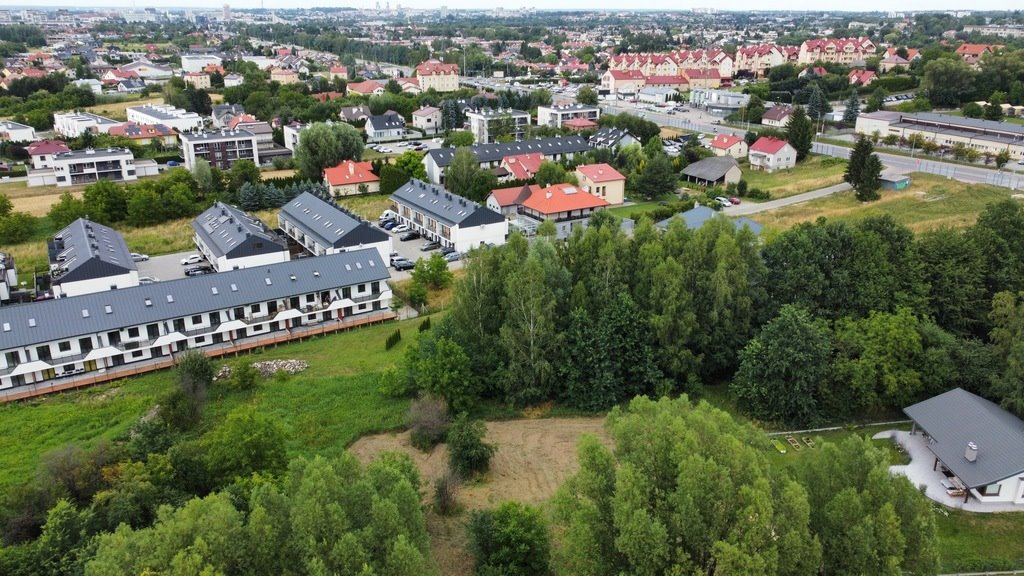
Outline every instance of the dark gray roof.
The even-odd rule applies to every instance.
[[[707,221],[721,214],[706,206],[697,206],[692,209],[675,215],[667,219],[658,222],[656,226],[662,229],[667,229],[673,220],[681,219],[689,229],[693,230],[701,228]],[[731,220],[737,230],[746,226],[755,234],[759,234],[764,227],[756,222],[747,218],[737,218]]]
[[[124,274],[137,269],[124,240],[120,233],[110,228],[80,217],[55,235],[48,243],[49,258],[54,284],[100,278]]]
[[[0,322],[0,351],[9,349],[168,320],[338,287],[390,279],[389,271],[376,249],[370,248],[324,256],[305,258],[272,265],[247,268],[96,293],[5,307]]]
[[[720,180],[733,168],[738,166],[736,160],[730,156],[716,156],[703,159],[686,166],[683,171],[684,175],[712,182]]]
[[[581,137],[576,136],[527,140],[511,143],[475,145],[468,148],[476,155],[479,163],[492,162],[498,162],[506,156],[540,152],[548,156],[560,154],[583,152],[591,149],[589,143]],[[431,158],[437,166],[444,168],[450,164],[455,154],[456,148],[440,148],[428,151],[427,156]]]
[[[595,148],[612,147],[617,146],[622,139],[628,136],[633,137],[627,130],[609,127],[605,127],[598,130],[590,139],[589,144]]]
[[[192,226],[198,236],[217,257],[226,256],[230,258],[236,258],[287,251],[287,244],[265,226],[259,219],[251,217],[237,207],[218,202],[192,220]]]
[[[369,107],[365,105],[360,105],[358,106],[344,107],[339,110],[339,115],[347,121],[354,121],[363,118],[368,118],[371,113]]]
[[[947,392],[905,408],[903,412],[928,433],[930,440],[928,445],[932,452],[959,478],[970,488],[980,487],[999,482],[1024,471],[1024,422],[992,402],[959,388]],[[977,460],[971,464],[965,457],[967,445],[972,442],[977,446]]]
[[[367,126],[372,128],[376,131],[392,130],[402,128],[405,126],[404,118],[397,114],[371,115],[367,120]]]
[[[391,198],[400,203],[413,207],[438,221],[450,226],[458,225],[463,228],[480,225],[500,223],[504,220],[504,216],[484,206],[449,192],[442,187],[426,183],[417,179],[413,179],[393,193]]]
[[[917,123],[929,123],[967,128],[974,130],[1006,132],[1024,136],[1024,126],[1016,124],[980,119],[969,118],[936,113],[902,113],[901,118],[905,121],[911,121]]]
[[[338,248],[368,245],[388,240],[389,235],[333,203],[308,192],[305,192],[283,206],[280,213],[281,217],[302,230],[306,234],[315,238],[324,246]]]
[[[218,117],[224,115],[236,116],[244,113],[244,107],[240,104],[218,104],[212,106],[212,111],[211,115],[214,117]]]

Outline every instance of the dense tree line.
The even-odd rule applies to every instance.
[[[74,109],[96,104],[96,96],[91,90],[70,85],[62,74],[48,76],[42,79],[24,78],[17,80],[11,84],[11,90],[0,97],[0,115],[11,116],[14,121],[32,126],[38,130],[47,130],[53,127],[53,112]],[[10,95],[15,93],[24,94],[24,96]],[[59,85],[64,87],[55,89]]]
[[[614,452],[592,437],[584,437],[579,446],[580,471],[566,482],[555,499],[555,515],[564,535],[554,557],[560,573],[600,576],[622,574],[759,574],[768,575],[935,574],[938,562],[935,521],[929,504],[905,478],[890,475],[884,453],[856,437],[805,456],[790,472],[771,468],[766,458],[767,438],[753,426],[737,424],[728,414],[703,403],[694,406],[684,397],[674,400],[634,399],[626,409],[614,408],[606,423],[615,444]]]
[[[1024,394],[1014,346],[997,355],[990,336],[1008,314],[992,312],[995,295],[1024,291],[1024,210],[1012,200],[988,206],[974,226],[966,230],[941,229],[917,235],[888,217],[864,219],[855,224],[823,220],[798,226],[762,244],[745,228],[738,231],[725,219],[716,219],[694,232],[675,222],[664,234],[642,220],[631,239],[622,234],[614,217],[601,213],[557,247],[542,239],[529,243],[514,234],[506,246],[473,253],[457,286],[451,312],[434,332],[424,336],[407,364],[409,384],[462,404],[486,397],[519,406],[554,399],[588,411],[603,409],[637,395],[678,392],[736,377],[733,390],[742,408],[758,418],[801,425],[885,413],[959,385],[1013,406]],[[447,351],[457,350],[472,358],[468,379],[449,391],[432,384],[418,368],[432,363],[442,340]]]

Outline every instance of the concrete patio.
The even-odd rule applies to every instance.
[[[890,466],[890,473],[904,475],[916,486],[925,488],[925,494],[928,498],[945,506],[972,512],[984,513],[1003,512],[1024,512],[1024,506],[1007,503],[981,503],[972,495],[965,504],[963,497],[947,496],[946,489],[940,482],[946,478],[941,471],[941,462],[937,469],[933,470],[935,456],[927,445],[927,438],[920,432],[913,435],[906,431],[890,430],[874,434],[873,439],[893,439],[905,450],[911,460],[909,465]]]

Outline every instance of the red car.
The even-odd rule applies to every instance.
[[[741,202],[739,198],[737,197],[729,197],[728,199],[731,204],[735,205],[739,205]]]

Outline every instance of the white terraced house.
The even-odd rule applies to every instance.
[[[215,356],[395,318],[390,309],[392,293],[387,283],[390,277],[387,265],[374,248],[336,254],[89,294],[4,307],[0,320],[0,401],[24,398],[115,379],[126,375],[169,367],[178,353],[194,348]]]

